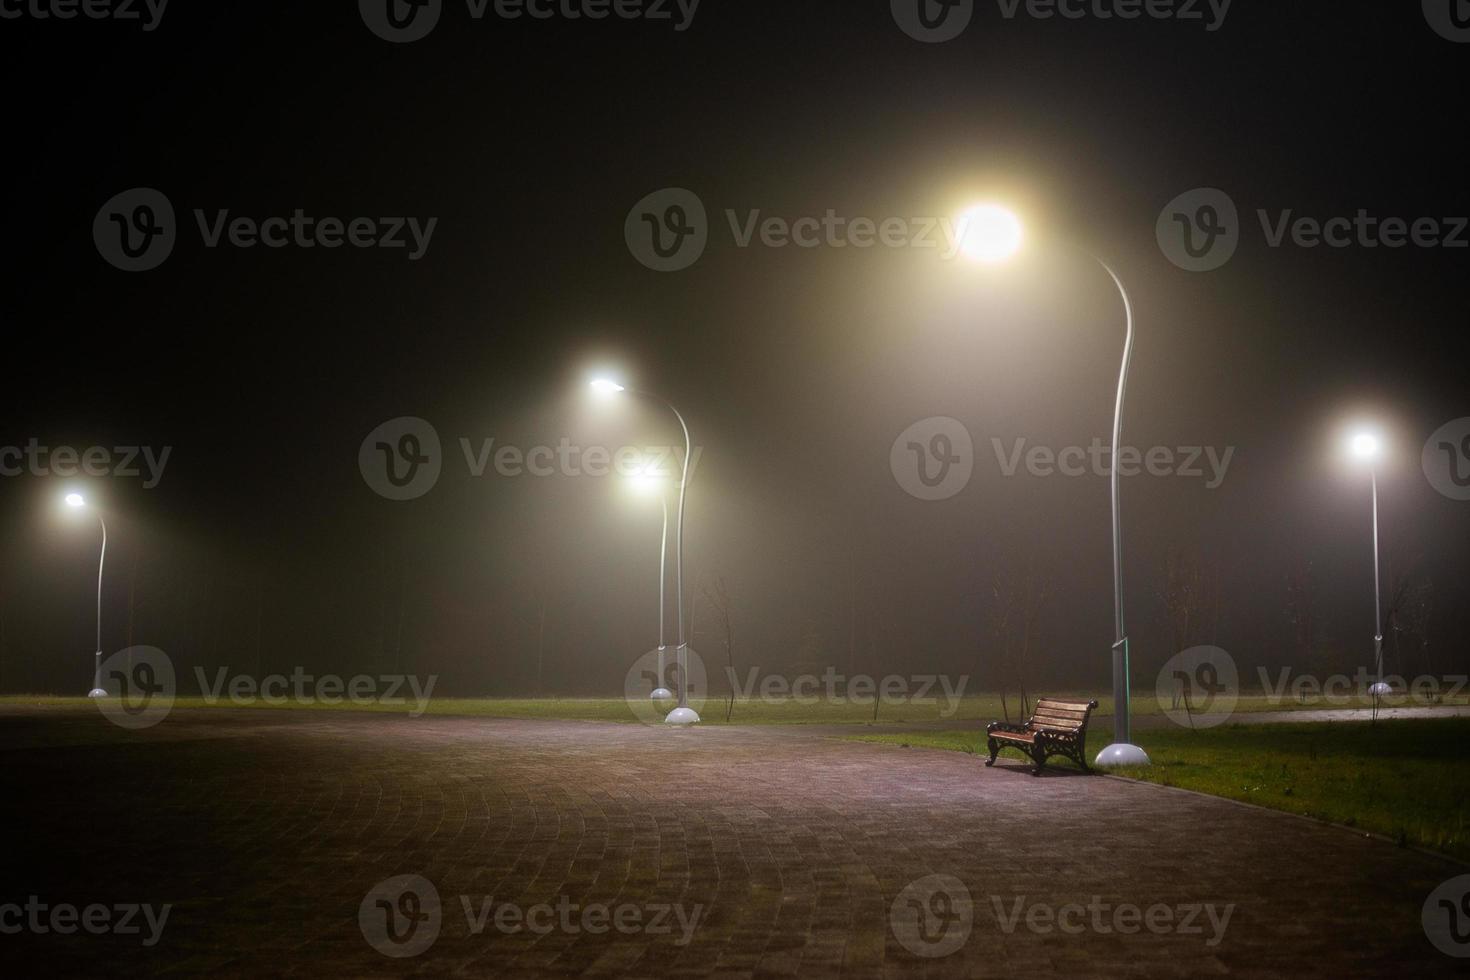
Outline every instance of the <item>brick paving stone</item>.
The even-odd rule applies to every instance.
[[[987,769],[972,755],[859,744],[781,728],[668,730],[634,725],[219,710],[176,712],[155,729],[125,733],[91,712],[0,713],[7,846],[0,853],[0,902],[173,904],[161,943],[149,950],[134,936],[0,935],[7,976],[187,976],[846,977],[1297,977],[1464,976],[1464,962],[1446,958],[1426,941],[1418,917],[1432,888],[1466,870],[1454,863],[1297,818],[1123,780],[1060,774],[1033,780],[1018,764]],[[1235,905],[1224,939],[1211,946],[1208,935],[1037,932],[1001,921],[1017,900],[1054,909],[1094,899],[1113,905]],[[399,874],[431,880],[442,899],[438,939],[418,957],[391,960],[366,942],[358,908],[374,885]],[[474,910],[493,903],[627,906],[649,916],[662,904],[702,913],[687,945],[678,931],[498,931],[492,919],[472,929]],[[973,925],[962,947],[944,958],[915,955],[897,934],[889,912],[909,884],[938,873],[959,879],[973,902]]]

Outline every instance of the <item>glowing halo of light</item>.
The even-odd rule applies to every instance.
[[[958,216],[956,223],[956,233],[961,253],[970,260],[986,264],[996,264],[1011,258],[1020,250],[1024,237],[1024,228],[1019,218],[1011,211],[997,204],[983,203],[971,207]]]

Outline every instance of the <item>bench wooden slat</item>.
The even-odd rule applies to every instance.
[[[1084,723],[1083,719],[1038,714],[1031,719],[1033,724],[1039,725],[1043,724],[1071,729],[1076,729],[1082,727]]]
[[[1034,713],[1034,717],[1052,717],[1070,720],[1080,723],[1086,719],[1088,713],[1084,711],[1077,711],[1067,710],[1050,707],[1038,707]]]
[[[1086,717],[1089,709],[1083,708],[1073,708],[1069,706],[1060,706],[1048,704],[1039,704],[1034,711],[1039,715],[1053,715],[1074,718],[1080,720]]]

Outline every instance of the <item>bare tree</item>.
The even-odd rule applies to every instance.
[[[1213,642],[1217,635],[1221,595],[1219,567],[1175,551],[1166,557],[1165,586],[1158,594],[1163,604],[1174,654],[1208,641]]]
[[[257,678],[263,676],[262,650],[265,579],[264,573],[259,573],[257,579],[254,642],[254,664]]]
[[[406,580],[406,563],[400,562],[396,600],[396,612],[393,645],[393,668],[395,673],[402,673],[402,645],[405,608]]]
[[[1010,720],[1008,700],[1010,686],[1014,684],[1020,696],[1019,712],[1022,719],[1029,714],[1030,704],[1026,680],[1043,610],[1050,598],[1052,586],[1050,578],[1037,564],[1032,556],[993,576],[991,589],[994,602],[993,630],[999,649],[999,682],[1003,713],[1006,720]]]
[[[6,637],[7,611],[6,606],[6,582],[2,572],[0,572],[0,692],[4,691],[4,676],[7,650]]]
[[[855,536],[850,536],[848,555],[848,631],[849,635],[848,664],[848,677],[854,676],[856,670],[857,630],[857,583],[855,545]]]
[[[128,618],[126,632],[126,654],[125,670],[131,672],[132,666],[132,650],[135,644],[136,611],[137,607],[136,593],[139,559],[139,553],[135,546],[130,565],[128,583]]]
[[[1318,590],[1312,562],[1307,560],[1301,562],[1288,573],[1286,586],[1287,592],[1286,617],[1293,630],[1293,639],[1300,665],[1310,664],[1315,659],[1320,639],[1320,614],[1318,606]]]
[[[379,665],[386,665],[388,641],[388,609],[389,605],[387,593],[383,591],[380,595],[380,601],[376,603],[378,611],[378,630],[377,635],[378,661]],[[385,574],[388,566],[388,559],[386,543],[380,545],[379,554],[380,572]]]
[[[732,601],[723,576],[718,576],[706,581],[701,591],[711,609],[716,625],[722,634],[726,655],[728,675],[732,680],[737,676],[733,656],[735,637],[732,620]],[[731,683],[727,701],[727,722],[731,720],[735,695],[734,683]]]
[[[545,633],[548,603],[546,589],[543,582],[539,582],[533,587],[532,598],[534,613],[532,620],[536,634],[535,679],[534,697],[539,698],[544,697],[544,667]]]
[[[138,552],[134,550],[129,572],[128,619],[126,633],[126,646],[130,648],[134,647],[134,638],[136,622],[136,589],[139,559]]]
[[[1411,563],[1406,572],[1394,575],[1385,616],[1385,633],[1391,644],[1395,663],[1406,675],[1410,672],[1405,660],[1405,647],[1420,654],[1422,669],[1431,669],[1429,659],[1429,626],[1433,609],[1433,592],[1432,583],[1428,576],[1422,573],[1422,558]]]
[[[898,648],[900,637],[904,636],[898,625],[898,617],[893,607],[891,594],[880,589],[872,594],[865,608],[868,631],[869,668],[875,681],[884,675],[885,652]],[[878,721],[882,700],[880,688],[874,684],[872,723]]]

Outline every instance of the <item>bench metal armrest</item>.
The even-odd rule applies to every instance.
[[[1026,734],[1030,731],[1026,725],[1003,722],[994,722],[987,726],[987,734],[998,732],[1007,732],[1017,734]]]

